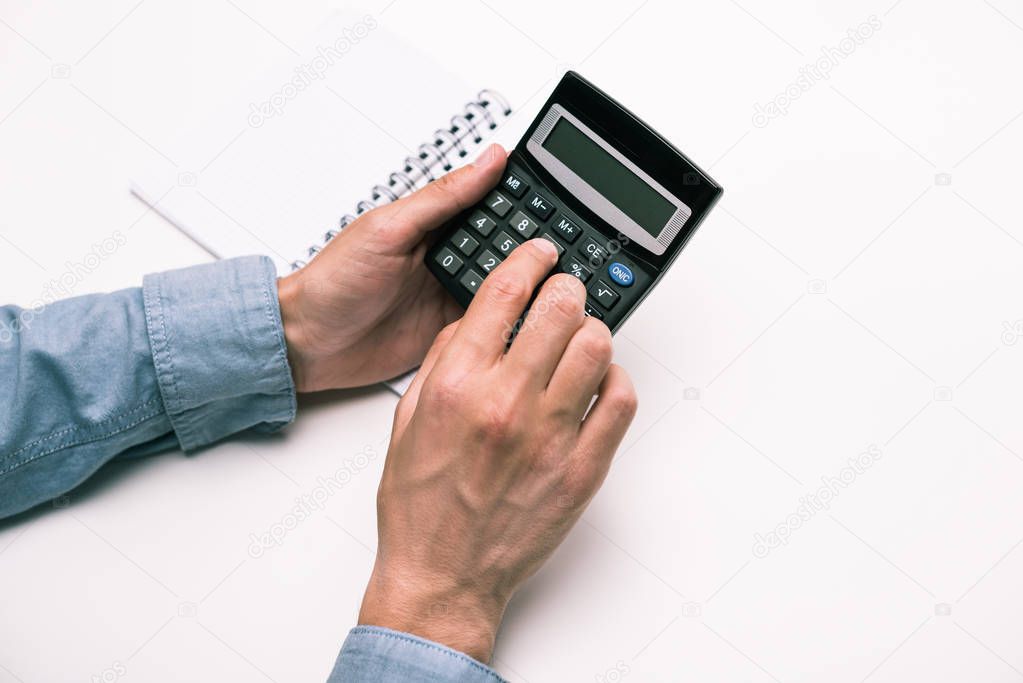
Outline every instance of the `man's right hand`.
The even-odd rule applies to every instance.
[[[538,287],[558,260],[552,243],[541,239],[525,243],[487,277],[464,317],[440,333],[412,385],[397,407],[391,441],[378,496],[378,556],[362,605],[360,624],[388,627],[439,642],[488,662],[498,627],[511,595],[559,545],[601,484],[636,409],[636,394],[624,369],[611,363],[612,343],[609,329],[600,321],[584,316],[585,288],[576,278],[563,273],[547,279],[507,353],[508,335]]]

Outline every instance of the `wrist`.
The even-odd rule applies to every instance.
[[[296,390],[300,393],[310,391],[307,369],[305,336],[299,314],[300,286],[295,275],[291,275],[278,279],[278,297],[288,360]]]
[[[359,616],[359,625],[377,626],[412,634],[464,653],[483,663],[489,662],[506,601],[494,597],[480,595],[475,591],[464,587],[440,586],[429,580],[386,578],[374,571],[364,597]]]

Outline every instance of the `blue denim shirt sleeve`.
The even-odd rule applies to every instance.
[[[112,458],[138,456],[180,445],[188,453],[245,429],[275,430],[291,421],[295,413],[295,392],[285,351],[273,263],[264,257],[245,257],[147,276],[142,287],[58,301],[38,310],[0,306],[0,519],[70,491]]]
[[[342,648],[328,683],[370,682],[381,683],[504,683],[504,679],[488,667],[462,653],[413,635],[373,626],[360,626],[351,630]]]
[[[146,276],[142,287],[55,302],[39,310],[0,306],[0,520],[68,492],[114,458],[139,457],[178,446],[189,453],[246,429],[273,431],[292,421],[296,410],[295,390],[288,364],[273,264],[266,257],[245,257]],[[350,632],[330,681],[501,681],[493,671],[462,654],[411,635],[375,628],[359,627]]]

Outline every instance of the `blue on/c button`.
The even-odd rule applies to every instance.
[[[613,262],[608,267],[608,273],[614,282],[622,286],[630,286],[634,281],[634,275],[631,269],[623,264],[618,262]]]

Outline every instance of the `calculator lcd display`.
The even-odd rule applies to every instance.
[[[548,151],[656,239],[676,210],[676,206],[664,197],[565,118],[560,118],[542,144]]]

